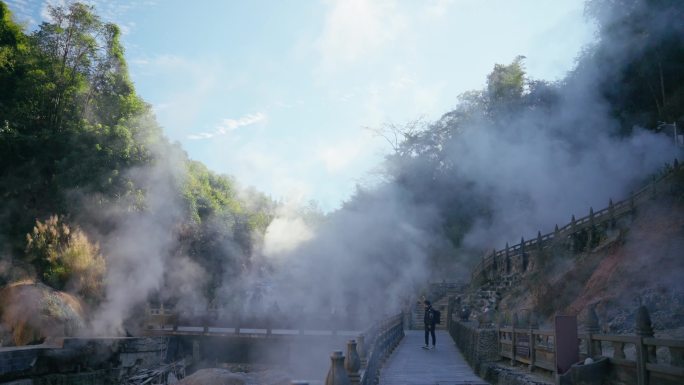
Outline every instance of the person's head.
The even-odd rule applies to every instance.
[[[424,303],[425,307],[429,307],[431,306],[431,302],[429,300],[425,300]]]

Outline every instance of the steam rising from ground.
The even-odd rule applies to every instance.
[[[623,16],[622,12],[644,15],[636,25],[649,33],[635,36],[635,32],[623,30],[604,32],[601,40],[580,59],[578,67],[560,84],[555,85],[552,94],[557,100],[551,109],[537,108],[510,115],[504,122],[473,124],[448,144],[449,161],[458,166],[459,176],[473,182],[475,194],[487,197],[493,209],[491,217],[480,218],[465,238],[465,245],[480,248],[502,247],[505,242],[518,243],[521,236],[534,237],[539,229],[544,233],[552,231],[554,225],[568,223],[572,213],[579,218],[588,214],[590,206],[596,210],[606,207],[610,198],[616,201],[626,198],[631,190],[642,187],[646,182],[645,178],[682,153],[673,143],[671,138],[635,127],[629,136],[621,136],[614,112],[602,93],[601,85],[612,84],[613,92],[620,92],[619,75],[626,65],[640,56],[649,45],[667,38],[684,39],[684,30],[676,12],[664,11],[642,1],[624,1],[624,7],[595,1],[587,5],[605,23]],[[622,22],[617,28],[625,29],[636,28],[633,24]]]
[[[288,289],[274,292],[274,299],[287,307],[296,305],[303,311],[321,311],[345,314],[353,313],[366,320],[397,310],[417,286],[425,282],[428,278],[427,257],[434,245],[439,244],[438,213],[430,206],[412,204],[408,193],[388,186],[375,191],[359,193],[355,199],[333,215],[319,228],[315,238],[288,253],[287,258],[289,262],[287,268],[277,272],[273,277],[276,286]]]
[[[426,129],[437,133],[450,132],[443,141],[434,145],[439,163],[420,153],[411,154],[415,162],[408,164],[389,164],[400,171],[374,191],[360,191],[346,206],[331,215],[311,239],[285,254],[290,265],[273,276],[277,287],[291,287],[295,290],[275,293],[278,301],[336,309],[359,305],[377,309],[398,309],[398,302],[439,273],[430,269],[430,257],[450,252],[450,246],[443,233],[444,211],[470,210],[468,198],[460,201],[461,206],[452,208],[455,196],[470,196],[487,206],[486,212],[474,214],[472,224],[464,236],[461,251],[445,258],[458,264],[460,252],[469,255],[471,265],[484,249],[501,248],[505,242],[516,244],[522,235],[528,239],[536,236],[538,230],[546,233],[569,222],[572,213],[578,218],[588,214],[591,206],[597,211],[607,206],[610,198],[616,201],[626,198],[631,190],[642,187],[650,176],[681,153],[669,138],[637,127],[625,136],[612,108],[601,92],[599,85],[613,82],[624,65],[639,54],[643,47],[630,41],[609,41],[607,36],[599,45],[603,62],[588,54],[562,83],[535,90],[545,102],[497,111],[494,119],[487,115],[487,106],[477,107],[467,121],[454,121],[449,113]],[[653,35],[673,32],[659,27],[652,30]],[[521,97],[533,99],[532,90],[526,90]],[[671,25],[666,19],[649,22]]]
[[[265,256],[272,258],[279,258],[291,252],[302,243],[308,241],[314,237],[314,230],[301,215],[296,202],[290,202],[279,207],[276,213],[276,216],[267,228],[264,238],[263,252]]]
[[[157,298],[162,299],[172,296],[179,300],[181,306],[191,304],[200,309],[206,309],[206,302],[201,294],[204,271],[198,264],[182,253],[178,246],[180,225],[185,221],[178,187],[184,178],[185,167],[180,157],[166,153],[150,167],[133,169],[130,173],[130,178],[145,191],[144,210],[131,211],[128,202],[110,207],[103,215],[117,222],[114,231],[106,236],[102,245],[103,253],[108,256],[105,299],[93,316],[92,327],[94,333],[108,335],[121,333],[125,321],[132,316],[141,316],[132,312],[136,307],[144,304],[152,295],[160,292],[165,282],[169,283]]]
[[[644,177],[673,160],[677,152],[669,139],[637,128],[632,136],[624,138],[611,137],[611,128],[614,124],[599,111],[591,111],[587,105],[567,102],[557,111],[567,115],[539,115],[533,114],[510,121],[507,127],[482,126],[468,128],[450,147],[451,161],[458,165],[461,176],[473,182],[475,194],[487,198],[491,205],[492,216],[479,218],[463,240],[466,246],[482,248],[502,247],[505,242],[517,244],[522,236],[530,240],[540,229],[543,234],[552,231],[555,224],[562,226],[569,222],[572,213],[578,218],[588,215],[590,206],[597,210],[607,207],[610,198],[616,201],[626,198],[631,190],[645,183]]]
[[[547,232],[567,222],[572,213],[579,217],[588,213],[589,207],[604,208],[610,198],[618,200],[643,183],[643,178],[674,158],[677,152],[666,138],[637,128],[629,137],[617,136],[618,125],[611,117],[610,107],[595,88],[601,79],[611,78],[600,68],[585,66],[573,72],[566,82],[550,91],[557,98],[553,107],[518,111],[496,121],[476,118],[457,128],[447,115],[430,127],[453,131],[451,138],[440,143],[441,161],[452,168],[443,175],[417,166],[416,171],[406,170],[409,178],[425,181],[414,187],[397,178],[368,190],[362,189],[338,211],[331,214],[315,228],[288,206],[281,207],[252,258],[239,280],[224,280],[216,301],[230,312],[254,311],[277,303],[280,309],[294,309],[298,313],[354,314],[358,320],[367,321],[399,310],[424,284],[438,276],[430,264],[436,254],[457,265],[458,254],[444,233],[445,210],[468,210],[467,204],[450,208],[451,196],[472,195],[487,203],[489,213],[476,215],[462,242],[465,249],[501,248],[505,242],[517,243],[521,236],[534,237],[538,229]],[[153,167],[134,170],[130,175],[145,191],[145,211],[129,212],[129,205],[115,205],[99,215],[117,223],[113,232],[102,236],[101,245],[108,264],[105,299],[92,320],[94,331],[103,334],[119,333],[135,307],[145,303],[150,296],[162,290],[162,297],[174,297],[184,309],[205,310],[208,303],[203,291],[207,272],[179,247],[178,237],[184,214],[177,187],[184,178],[184,166],[179,155],[161,154]],[[610,53],[616,64],[627,58],[618,50]],[[257,296],[255,287],[266,281],[266,290]],[[627,48],[629,44],[606,45]],[[609,71],[619,71],[617,65]]]

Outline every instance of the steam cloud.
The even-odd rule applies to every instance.
[[[92,318],[92,328],[94,333],[108,335],[121,333],[125,321],[132,316],[131,312],[135,307],[145,303],[150,296],[164,289],[164,297],[173,296],[178,298],[181,304],[192,303],[197,307],[206,309],[206,303],[200,294],[203,270],[198,264],[183,254],[178,248],[179,225],[183,222],[183,212],[178,187],[184,178],[185,167],[179,154],[166,153],[150,167],[132,169],[129,177],[145,190],[145,209],[138,212],[129,212],[128,202],[120,206],[114,205],[103,214],[109,219],[116,218],[116,226],[113,233],[107,235],[102,245],[103,251],[107,257],[106,298]],[[165,282],[170,283],[164,287]]]
[[[356,314],[363,322],[399,310],[427,281],[440,277],[431,267],[431,256],[448,256],[465,276],[469,264],[459,265],[469,250],[499,248],[506,242],[517,243],[521,236],[531,237],[567,222],[572,212],[578,216],[607,205],[609,198],[622,199],[646,177],[678,154],[667,138],[636,128],[629,137],[617,136],[618,124],[611,116],[610,107],[596,87],[621,69],[618,65],[639,52],[628,42],[605,42],[615,66],[607,70],[586,63],[553,90],[557,103],[551,108],[512,113],[502,124],[478,118],[456,129],[448,114],[430,127],[458,131],[442,144],[443,161],[453,166],[451,173],[437,174],[431,185],[416,186],[395,180],[361,191],[315,228],[282,206],[252,258],[263,263],[246,269],[240,280],[226,280],[217,292],[226,306],[232,303],[228,298],[241,297],[242,307],[233,307],[229,311],[243,311],[250,298],[242,294],[266,281],[272,288],[259,303],[250,303],[249,310],[277,302],[282,309]],[[133,309],[163,288],[172,288],[163,295],[178,298],[180,306],[199,310],[208,307],[201,286],[208,272],[179,249],[177,224],[182,223],[183,211],[177,187],[184,177],[184,167],[178,156],[162,153],[153,167],[134,170],[130,175],[146,192],[146,210],[130,213],[126,207],[114,206],[99,214],[117,223],[113,232],[102,236],[101,245],[108,264],[105,300],[92,319],[94,332],[105,334],[121,332],[124,321],[132,316]],[[463,240],[464,249],[457,252],[444,235],[443,203],[460,194],[477,196],[489,203],[489,215],[478,216]],[[423,168],[407,171],[409,179],[425,180]],[[465,188],[447,188],[430,190],[432,186],[469,186]],[[664,20],[654,20],[653,25],[662,25]],[[469,210],[465,205],[451,210]],[[661,27],[653,30],[666,33]]]

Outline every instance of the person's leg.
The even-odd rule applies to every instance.
[[[429,344],[429,329],[430,329],[429,325],[425,325],[425,346],[428,346]]]
[[[433,348],[436,344],[435,326],[435,325],[431,325],[431,332],[432,342]]]

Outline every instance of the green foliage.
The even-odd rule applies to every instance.
[[[105,263],[104,258],[100,255],[98,246],[90,242],[84,232],[77,227],[71,227],[54,215],[43,222],[37,220],[33,231],[27,235],[26,257],[36,268],[37,272],[44,282],[58,290],[68,290],[79,294],[88,300],[98,300],[102,294]]]
[[[180,154],[178,166],[186,171],[172,193],[181,198],[187,215],[174,231],[178,231],[179,249],[191,256],[207,270],[216,272],[215,286],[223,279],[226,266],[237,274],[242,266],[249,264],[254,244],[264,232],[273,217],[275,203],[257,191],[241,192],[232,178],[213,173],[200,163],[189,160],[183,152],[165,138],[149,107],[137,94],[130,78],[118,26],[100,21],[92,6],[76,2],[66,6],[49,6],[50,22],[43,22],[34,33],[27,34],[13,21],[7,6],[0,1],[0,154],[0,236],[17,255],[26,252],[26,258],[39,272],[39,277],[57,288],[72,289],[92,298],[97,297],[97,286],[87,281],[85,271],[95,270],[93,277],[102,277],[98,248],[88,242],[85,232],[59,222],[56,216],[36,224],[35,219],[58,215],[78,219],[78,224],[93,234],[105,235],[118,225],[117,218],[82,215],[83,209],[108,211],[114,206],[125,209],[119,215],[146,210],[146,193],[133,176],[161,162],[168,162],[168,154]],[[26,247],[26,233],[31,233]]]
[[[425,124],[418,128],[411,122],[404,127],[389,126],[387,130],[379,130],[379,134],[389,141],[394,151],[386,159],[385,170],[387,179],[409,192],[417,203],[427,203],[435,206],[443,219],[443,233],[456,247],[460,247],[464,236],[478,220],[486,223],[491,217],[492,203],[483,191],[475,192],[471,182],[465,179],[459,169],[454,151],[463,148],[460,136],[466,128],[504,131],[512,123],[527,122],[553,125],[553,116],[568,113],[559,109],[566,96],[576,97],[584,88],[593,99],[598,88],[599,100],[605,103],[615,120],[622,123],[623,132],[628,133],[635,125],[655,130],[659,121],[678,122],[679,127],[684,126],[684,36],[681,22],[684,18],[684,2],[676,0],[593,0],[588,3],[587,12],[598,21],[600,41],[593,47],[587,48],[578,60],[577,68],[562,81],[551,83],[527,78],[522,55],[518,56],[509,64],[496,64],[487,78],[486,88],[467,92],[461,95],[454,109],[432,124]],[[492,165],[502,160],[493,158],[498,154],[492,154]],[[597,124],[595,130],[611,129]],[[592,234],[594,242],[599,239],[598,234]]]
[[[579,70],[589,67],[598,68],[608,68],[620,64],[611,77],[602,79],[601,91],[610,102],[615,114],[623,124],[625,131],[631,130],[634,125],[653,128],[661,121],[670,122],[682,119],[684,108],[684,35],[681,28],[681,21],[684,17],[684,3],[678,0],[618,0],[604,1],[592,0],[587,3],[587,13],[597,20],[601,38],[596,49],[585,52],[579,63]]]
[[[0,71],[11,71],[15,64],[17,52],[25,47],[24,36],[21,29],[12,19],[8,8],[4,3],[0,3]]]
[[[525,83],[525,73],[523,65],[524,56],[518,56],[510,65],[495,64],[493,71],[487,76],[487,92],[489,100],[493,105],[510,105],[520,101],[523,94]]]

